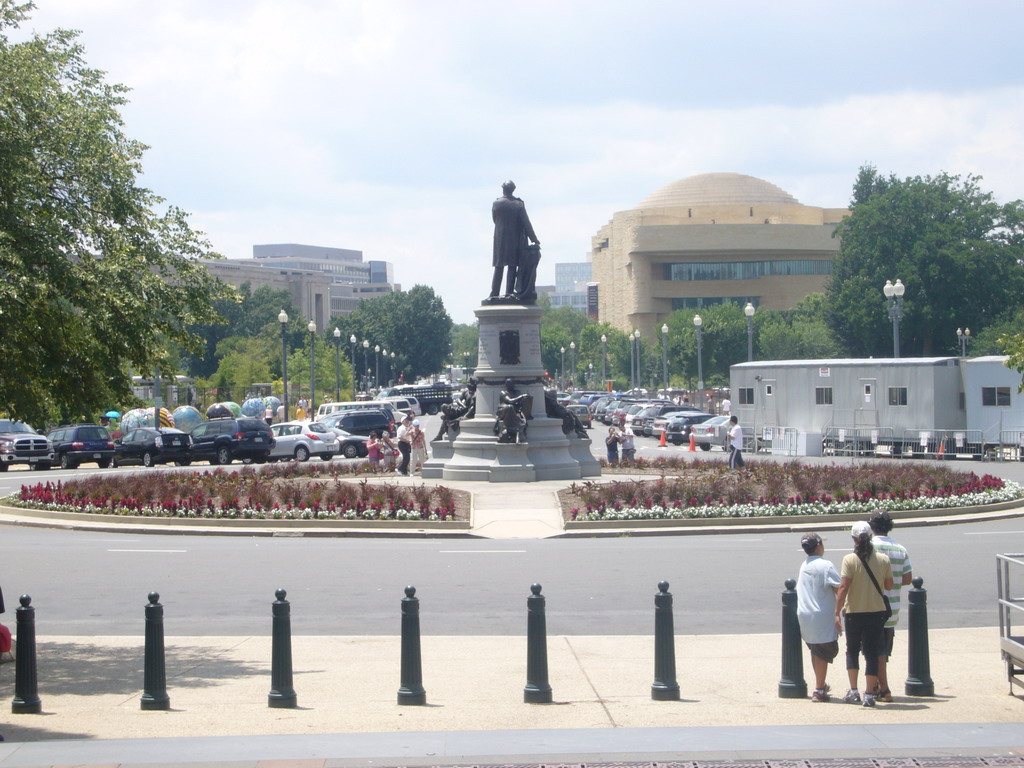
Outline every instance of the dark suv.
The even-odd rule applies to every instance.
[[[49,469],[54,460],[53,450],[49,440],[43,435],[38,434],[32,427],[21,421],[10,419],[0,419],[0,471],[6,471],[11,464],[27,464],[29,468],[42,470]]]
[[[274,443],[274,438],[270,428],[264,420],[252,418],[220,418],[201,423],[192,430],[192,459],[197,460],[207,460],[212,464],[230,464],[233,459],[249,459],[258,463],[266,462]]]
[[[368,436],[372,431],[380,434],[386,429],[394,434],[395,425],[386,412],[378,410],[363,410],[361,411],[346,411],[321,419],[328,426],[339,428],[351,434],[356,435]]]
[[[48,434],[48,439],[52,442],[55,460],[64,469],[73,469],[84,463],[95,463],[102,469],[110,466],[115,453],[114,443],[105,427],[93,424],[82,424],[80,425],[59,427]]]

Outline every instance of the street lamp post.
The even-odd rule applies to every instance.
[[[356,400],[357,384],[357,377],[356,372],[357,370],[355,356],[357,339],[354,333],[352,334],[349,339],[351,346],[351,358],[350,360],[352,376],[352,400]]]
[[[629,336],[630,372],[630,391],[636,388],[635,379],[636,375],[635,368],[635,337],[631,332]]]
[[[956,332],[960,346],[961,353],[961,357],[966,357],[968,345],[971,333],[969,328],[962,330],[959,327]]]
[[[906,288],[899,278],[894,284],[887,280],[883,288],[883,292],[888,302],[888,309],[889,317],[893,325],[893,336],[894,358],[900,358],[900,346],[899,325],[902,315],[903,296]]]
[[[281,327],[282,349],[282,366],[284,419],[288,421],[288,390],[287,367],[287,343],[286,334],[287,324],[289,320],[287,313],[282,309],[278,316],[278,320]]]
[[[669,330],[667,324],[663,324],[661,329],[662,337],[663,367],[663,386],[666,391],[669,385],[667,365],[667,342]]]
[[[340,348],[341,334],[340,329],[336,327],[333,332],[333,336],[335,341],[336,353],[336,387],[335,400],[340,402]]]
[[[636,374],[637,388],[642,388],[643,384],[642,377],[641,354],[641,336],[638,329],[634,329],[633,333],[635,338]]]
[[[363,364],[362,368],[365,373],[362,377],[363,389],[368,391],[369,387],[369,372],[368,359],[369,341],[365,339],[362,341],[363,353]]]
[[[593,370],[594,366],[591,361],[588,365],[589,372],[588,375],[588,386],[593,389]]]
[[[560,363],[559,388],[560,389],[564,388],[565,372],[564,358],[565,354],[565,348],[564,346],[560,348],[560,356],[561,354]]]
[[[696,337],[696,342],[698,369],[698,377],[697,388],[703,398],[704,382],[702,368],[702,319],[699,314],[694,316],[693,323],[695,327]]]
[[[602,363],[601,367],[602,383],[601,388],[603,391],[606,387],[607,373],[607,351],[606,347],[607,343],[607,335],[602,334],[601,338],[602,350]]]
[[[380,353],[381,349],[379,344],[374,346],[375,354],[375,362],[374,385],[375,389],[379,389],[379,365]]]
[[[752,303],[748,302],[744,309],[744,314],[746,315],[747,327],[747,342],[748,361],[752,361],[753,357],[753,346],[752,342],[753,334],[753,318],[755,314],[755,308]]]
[[[315,407],[315,343],[317,327],[315,322],[311,320],[307,327],[310,334],[311,358],[311,366],[310,370],[311,382],[311,393],[309,413],[313,414]]]
[[[389,354],[390,359],[389,374],[389,382],[392,379],[394,374],[395,352],[391,351]]]
[[[571,365],[570,374],[571,386],[574,390],[576,383],[575,374],[576,376],[576,346],[575,341],[571,341],[570,345],[571,355]]]

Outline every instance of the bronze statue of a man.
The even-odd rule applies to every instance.
[[[516,297],[517,291],[526,292],[533,289],[532,285],[524,286],[521,281],[517,285],[517,276],[520,269],[524,264],[524,256],[528,247],[528,241],[540,245],[527,214],[524,202],[519,198],[513,196],[516,186],[511,180],[502,184],[503,196],[498,198],[492,205],[492,218],[494,222],[493,255],[492,264],[494,271],[489,299],[498,298],[501,286],[503,269],[506,269],[506,288],[504,297]]]

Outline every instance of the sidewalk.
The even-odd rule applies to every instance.
[[[43,715],[10,715],[13,665],[0,668],[5,692],[0,767],[97,763],[178,763],[280,759],[373,758],[373,764],[430,764],[456,761],[512,763],[512,754],[543,762],[618,754],[640,759],[670,754],[722,759],[786,756],[986,754],[1024,757],[1024,707],[1020,698],[1009,696],[995,628],[934,630],[929,634],[935,697],[902,696],[906,654],[899,651],[889,666],[895,701],[875,708],[777,698],[781,652],[779,635],[680,636],[675,639],[680,702],[655,702],[649,697],[653,674],[653,638],[645,636],[593,637],[563,636],[548,638],[549,673],[555,704],[524,705],[526,643],[523,637],[423,637],[423,684],[427,692],[427,707],[397,706],[396,696],[400,681],[399,637],[295,637],[292,642],[298,709],[271,709],[266,705],[270,684],[270,637],[166,638],[169,712],[143,712],[139,706],[143,676],[142,637],[39,637],[38,665]],[[847,687],[845,671],[833,666],[828,679],[840,697]],[[805,654],[805,680],[811,673]]]

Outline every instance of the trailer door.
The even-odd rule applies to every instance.
[[[856,426],[878,427],[878,414],[877,399],[877,378],[861,377],[858,383],[859,388]]]

